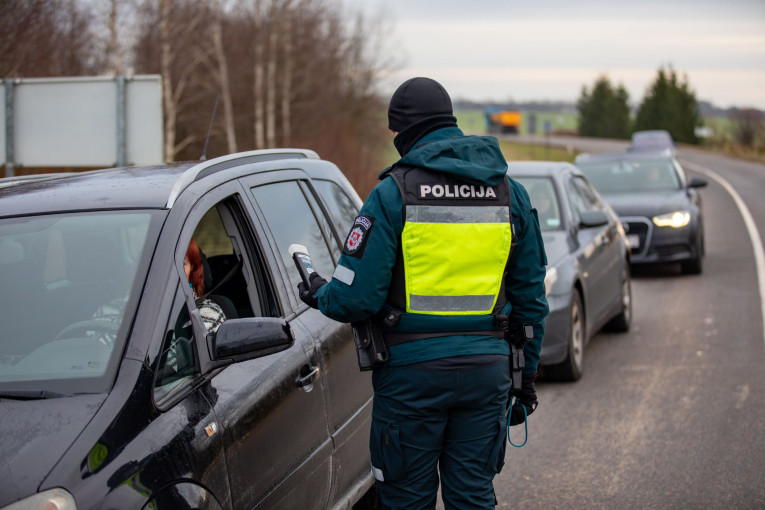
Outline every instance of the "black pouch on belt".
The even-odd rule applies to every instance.
[[[357,352],[358,363],[360,371],[367,371],[384,364],[388,359],[388,351],[384,341],[382,330],[376,319],[371,318],[366,320],[352,323],[352,325]]]
[[[533,327],[529,324],[512,324],[511,322],[506,330],[506,339],[509,344],[511,353],[510,357],[511,379],[511,391],[521,389],[523,370],[525,364],[524,349],[526,345],[533,337]]]

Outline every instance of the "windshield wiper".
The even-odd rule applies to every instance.
[[[0,390],[0,399],[4,398],[18,400],[34,400],[60,398],[67,396],[69,394],[60,393],[44,390]]]

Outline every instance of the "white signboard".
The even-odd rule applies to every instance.
[[[6,160],[6,118],[4,114],[3,117],[0,117],[0,164],[3,164]],[[0,82],[0,112],[5,113],[6,104],[5,97],[5,87]],[[4,173],[0,173],[0,177],[4,177]]]
[[[156,164],[163,162],[163,127],[161,78],[155,75],[141,75],[127,78],[101,77],[50,78],[14,80],[12,88],[12,132],[7,132],[5,120],[0,130],[2,145],[0,149],[0,161],[6,162],[6,144],[9,136],[13,146],[12,163],[17,167],[110,167],[118,164],[120,151],[126,165]],[[2,109],[6,110],[4,87]]]

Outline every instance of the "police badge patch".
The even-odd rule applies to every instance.
[[[362,258],[374,221],[374,217],[359,214],[356,218],[344,244],[343,253],[350,256]]]

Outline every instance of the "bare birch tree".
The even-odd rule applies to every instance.
[[[165,133],[164,154],[166,161],[174,161],[177,155],[187,146],[203,138],[205,134],[204,130],[189,132],[178,142],[178,119],[184,107],[184,100],[188,98],[187,94],[190,82],[195,76],[201,63],[201,58],[199,52],[190,51],[196,41],[195,32],[204,18],[206,11],[200,8],[192,9],[189,2],[180,2],[183,6],[177,6],[178,0],[159,0],[160,71],[163,84],[163,103],[165,119]],[[190,17],[178,15],[183,9]]]
[[[0,0],[0,77],[74,76],[101,72],[104,60],[100,50],[91,43],[93,36],[93,24],[92,9],[90,5],[72,0]]]
[[[171,28],[171,16],[174,0],[160,0],[159,6],[160,14],[161,74],[162,72],[164,114],[165,118],[164,156],[166,161],[173,161],[176,152],[175,146],[177,111],[177,102],[174,92],[174,76],[170,71],[174,54],[171,44],[172,39]]]
[[[269,24],[266,69],[265,113],[266,117],[266,142],[269,147],[276,147],[276,119],[277,65],[277,46],[279,41],[277,26],[279,19],[279,12],[277,0],[271,0],[269,8]]]
[[[283,36],[284,45],[283,52],[283,68],[281,92],[281,115],[282,137],[282,145],[288,146],[291,142],[291,113],[292,85],[294,61],[293,48],[293,16],[291,0],[285,0],[280,10],[282,23],[280,23]]]
[[[214,20],[212,24],[212,35],[215,60],[217,64],[217,78],[223,103],[224,111],[224,120],[225,130],[228,152],[231,153],[237,152],[237,147],[236,132],[234,120],[233,101],[232,97],[227,59],[223,42],[222,15],[222,6],[219,1],[214,8]]]
[[[256,149],[263,149],[266,145],[265,130],[265,95],[264,91],[265,87],[265,77],[264,60],[265,50],[262,35],[265,30],[265,25],[263,11],[263,0],[254,0],[253,14],[252,18],[253,32],[257,36],[253,37],[254,54],[253,69],[254,67],[253,90],[254,112],[254,145]]]
[[[123,73],[123,69],[121,55],[117,22],[118,18],[118,0],[111,0],[108,25],[109,31],[109,53],[111,54],[112,70],[116,76]]]
[[[216,96],[221,95],[220,110],[213,126],[207,157],[237,150],[272,148],[288,145],[316,150],[322,156],[338,164],[362,194],[372,188],[384,145],[389,142],[384,123],[385,102],[376,96],[375,87],[381,68],[372,51],[370,35],[378,34],[379,23],[369,26],[360,18],[350,25],[345,14],[324,0],[142,0],[149,13],[135,52],[137,72],[162,73],[165,90],[165,110],[168,159],[182,158],[194,159],[201,151]],[[159,5],[173,10],[163,26]],[[195,23],[201,11],[205,18]]]

